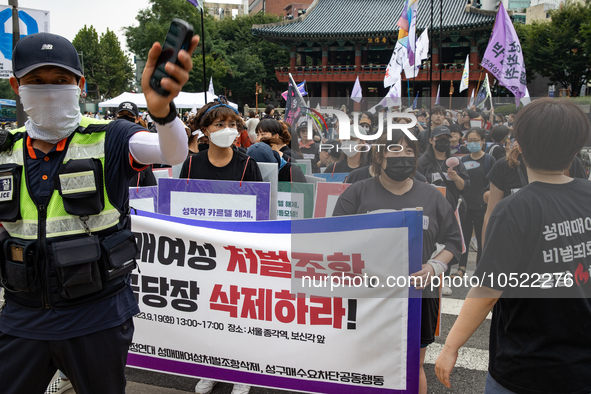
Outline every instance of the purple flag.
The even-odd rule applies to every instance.
[[[527,89],[526,80],[526,71],[521,46],[517,35],[510,19],[501,1],[498,11],[493,31],[483,58],[481,65],[486,69],[492,73],[502,86],[506,87],[515,95],[516,105],[519,106],[520,98],[524,97]]]
[[[201,5],[200,0],[187,0],[188,2],[192,4],[196,7],[200,9],[202,9],[202,3]]]

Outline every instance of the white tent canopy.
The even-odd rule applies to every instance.
[[[135,103],[140,108],[147,108],[145,97],[143,93],[135,93],[125,92],[118,96],[109,100],[99,103],[99,108],[108,107],[118,107],[122,102],[129,101]],[[197,93],[180,92],[178,96],[173,100],[177,108],[200,108],[205,105],[205,94],[201,92]],[[218,96],[211,97],[209,93],[207,97],[209,103]],[[237,104],[230,102],[228,103],[236,109],[239,108]]]

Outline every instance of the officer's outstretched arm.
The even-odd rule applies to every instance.
[[[178,117],[163,125],[156,123],[157,135],[150,133],[137,133],[130,140],[129,144],[130,152],[137,162],[143,164],[159,163],[173,165],[182,163],[186,158],[188,151],[187,137],[184,126]],[[170,112],[170,103],[179,93],[189,78],[189,72],[192,68],[191,54],[197,46],[199,41],[198,36],[194,36],[188,51],[180,50],[178,57],[182,67],[169,62],[165,66],[166,71],[177,80],[170,78],[163,78],[160,85],[171,93],[167,98],[157,93],[150,87],[149,80],[154,71],[158,57],[162,51],[159,42],[153,45],[148,55],[148,59],[142,77],[142,87],[146,99],[148,110],[153,117],[160,118],[166,118]]]

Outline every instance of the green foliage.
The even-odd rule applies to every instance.
[[[77,34],[73,41],[73,44],[82,58],[84,73],[87,82],[88,98],[100,100],[106,97],[113,97],[122,93],[127,90],[134,76],[133,69],[129,57],[125,55],[115,34],[107,28],[107,32],[101,35],[100,40],[96,31],[92,25],[89,27],[85,25]]]
[[[114,97],[128,90],[130,81],[134,78],[134,74],[130,59],[122,50],[117,37],[114,32],[107,29],[107,32],[101,35],[100,46],[102,56],[101,61],[100,85],[102,88],[101,93],[106,97]]]
[[[571,85],[571,93],[575,95],[579,93],[583,79],[589,80],[591,76],[591,70],[589,66],[591,62],[591,2],[587,0],[583,2],[577,2],[568,0],[558,9],[550,11],[551,21],[537,21],[530,25],[515,25],[522,47],[529,78],[536,72],[548,78],[554,83],[560,83],[565,86]]]
[[[0,99],[16,100],[16,95],[12,89],[12,87],[11,87],[8,79],[1,79],[0,82]]]
[[[92,25],[88,27],[85,25],[77,34],[72,43],[81,56],[82,65],[87,84],[89,98],[93,98],[100,99],[100,90],[99,83],[101,56],[98,34]]]
[[[216,94],[222,94],[231,91],[233,95],[228,99],[241,105],[254,102],[255,86],[256,82],[272,89],[285,90],[286,86],[277,81],[274,67],[289,64],[289,52],[251,33],[252,25],[277,22],[282,19],[273,15],[254,14],[216,20],[210,15],[204,14],[206,67],[206,87],[212,76]],[[146,59],[149,49],[155,41],[162,41],[165,37],[172,17],[182,18],[194,26],[196,34],[201,35],[201,16],[199,11],[185,0],[150,0],[150,7],[139,12],[136,18],[138,25],[124,28],[130,51],[142,59]],[[202,47],[201,42],[193,57],[193,69],[190,74],[190,79],[182,90],[190,92],[203,92],[203,68]]]

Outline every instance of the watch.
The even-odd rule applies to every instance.
[[[175,104],[171,100],[169,107],[170,109],[168,115],[165,117],[161,118],[155,117],[148,109],[148,112],[153,121],[158,124],[163,125],[164,125],[173,121],[177,116],[177,112]]]

